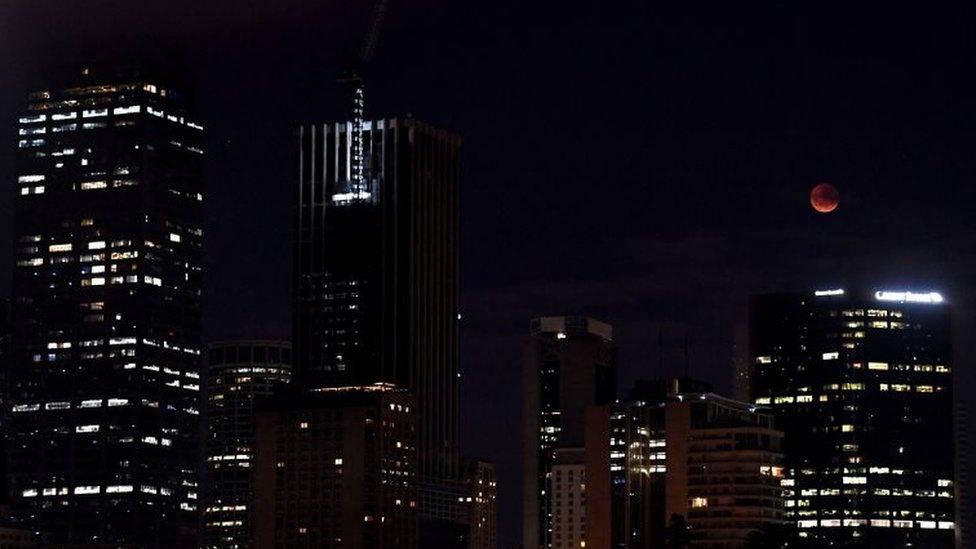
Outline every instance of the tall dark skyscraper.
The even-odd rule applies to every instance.
[[[271,396],[291,381],[291,343],[283,341],[240,340],[214,343],[209,346],[206,382],[207,388],[205,457],[206,465],[206,486],[204,492],[204,546],[210,549],[243,549],[251,546],[254,509],[252,473],[255,459],[255,407],[260,400]]]
[[[17,184],[14,206],[15,268],[13,279],[13,349],[9,371],[11,419],[11,483],[15,512],[39,529],[52,532],[57,546],[150,547],[188,547],[196,545],[200,407],[200,305],[202,233],[202,130],[179,83],[168,75],[136,69],[111,72],[85,69],[78,75],[31,94],[18,125]]]
[[[353,124],[343,123],[306,126],[300,129],[299,179],[295,188],[294,231],[294,348],[295,379],[299,388],[310,390],[326,387],[368,385],[378,382],[393,383],[414,393],[418,407],[418,457],[422,488],[439,479],[459,480],[458,359],[458,269],[460,138],[410,118],[377,120],[364,122],[362,154],[364,168],[361,179],[355,166]],[[421,513],[428,509],[422,494]]]
[[[526,342],[524,360],[524,476],[523,499],[524,503],[523,544],[526,549],[548,548],[552,542],[552,468],[556,462],[556,450],[565,449],[568,456],[585,444],[585,411],[588,406],[608,404],[615,398],[616,370],[611,326],[588,317],[559,317],[534,318],[530,324],[530,336]],[[573,465],[583,469],[581,461]]]
[[[837,289],[798,294],[775,294],[754,297],[750,313],[750,341],[754,402],[772,408],[784,433],[786,509],[799,528],[800,535],[824,543],[870,547],[952,547],[954,535],[954,469],[952,355],[948,306],[939,294],[882,290],[866,292]]]

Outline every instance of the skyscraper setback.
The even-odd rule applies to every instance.
[[[459,486],[458,351],[458,271],[460,138],[411,118],[364,121],[362,133],[363,176],[361,181],[353,161],[357,133],[352,123],[312,125],[300,128],[299,178],[295,190],[294,229],[294,374],[298,389],[313,390],[322,388],[390,383],[410,391],[417,398],[418,426],[418,455],[421,491],[420,515],[437,506],[426,495],[456,492]]]
[[[881,290],[868,292],[832,289],[802,294],[774,294],[755,297],[750,308],[750,334],[754,402],[771,406],[784,433],[786,509],[803,537],[833,544],[872,547],[914,546],[919,547],[952,546],[954,534],[954,470],[952,357],[948,306],[939,294]]]
[[[202,130],[185,95],[170,75],[135,69],[105,73],[85,68],[78,76],[31,94],[18,125],[17,183],[14,208],[15,268],[13,279],[14,334],[9,374],[11,482],[15,511],[35,528],[52,532],[58,546],[188,547],[197,543],[197,479],[199,455],[200,365],[200,307],[202,232]]]

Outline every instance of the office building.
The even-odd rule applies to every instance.
[[[807,293],[754,296],[750,309],[750,340],[754,403],[771,406],[784,433],[786,505],[802,536],[817,543],[874,547],[949,547],[954,543],[954,463],[952,375],[949,307],[939,293],[881,289],[872,291],[826,289]]]
[[[283,341],[242,340],[213,343],[209,346],[206,382],[207,405],[204,412],[206,425],[205,453],[204,522],[204,546],[210,549],[242,549],[251,547],[251,534],[254,510],[252,476],[254,461],[254,408],[262,401],[289,384],[291,375],[291,343]]]
[[[417,545],[417,432],[416,409],[412,395],[389,385],[379,385],[333,389],[278,399],[258,412],[256,423],[256,445],[254,546],[288,548],[306,547],[356,549],[415,549]]]
[[[18,122],[17,177],[14,207],[13,344],[9,374],[11,417],[10,479],[14,510],[38,529],[51,532],[56,546],[187,547],[197,544],[201,387],[200,313],[203,194],[201,128],[180,80],[169,73],[140,70],[86,70],[31,94]]]
[[[772,416],[751,405],[708,393],[681,393],[678,381],[672,380],[673,391],[656,395],[646,390],[652,385],[645,385],[642,392],[649,400],[636,400],[588,409],[586,421],[586,504],[587,535],[584,547],[597,549],[659,547],[677,543],[674,527],[683,521],[689,529],[685,535],[690,546],[717,548],[744,547],[751,533],[783,522],[781,432],[774,428]]]
[[[524,482],[523,491],[524,513],[523,534],[526,549],[548,548],[552,542],[552,469],[558,448],[583,448],[585,411],[588,406],[610,403],[615,396],[615,365],[611,326],[589,317],[538,317],[530,322],[530,335],[525,345],[524,364],[524,445],[523,462]]]
[[[456,503],[459,486],[458,351],[458,288],[460,138],[411,118],[364,121],[360,150],[352,123],[312,125],[300,128],[299,178],[295,190],[294,229],[294,310],[295,378],[299,388],[311,389],[392,382],[417,396],[419,469],[421,476],[422,516],[449,521],[459,513]]]
[[[464,480],[466,485],[468,514],[467,522],[469,527],[467,549],[498,549],[497,484],[494,464],[488,461],[475,459],[469,459],[462,463]]]

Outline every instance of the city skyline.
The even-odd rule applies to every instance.
[[[973,8],[939,7],[926,12],[852,10],[722,7],[698,15],[681,8],[620,7],[618,13],[574,7],[554,14],[540,8],[475,3],[471,12],[426,1],[410,6],[393,4],[367,88],[368,117],[416,115],[465,137],[462,203],[462,444],[465,452],[496,459],[503,542],[519,540],[520,461],[508,434],[520,428],[520,353],[526,319],[542,315],[585,314],[610,322],[620,349],[621,388],[637,378],[691,371],[730,395],[733,330],[745,321],[747,298],[752,293],[860,286],[942,293],[953,307],[957,331],[972,332],[976,246],[966,212],[973,199],[973,167],[966,152],[973,128],[973,83],[965,22]],[[295,132],[300,125],[340,119],[348,106],[333,82],[341,51],[368,17],[368,3],[355,10],[260,2],[244,14],[219,1],[191,12],[190,2],[150,3],[140,15],[113,1],[83,7],[43,1],[9,8],[0,23],[5,86],[0,91],[0,113],[12,127],[24,99],[52,65],[84,66],[90,56],[112,57],[132,45],[178,45],[199,82],[208,164],[207,239],[215,252],[205,259],[205,339],[289,337],[289,190]],[[809,189],[823,180],[835,184],[842,195],[839,209],[818,215],[806,203]],[[0,176],[14,182],[13,145],[0,152]],[[973,343],[963,338],[959,370],[969,376]],[[0,296],[10,292],[10,273],[0,273]],[[12,196],[2,197],[0,217],[8,218]],[[0,232],[9,251],[9,227]]]

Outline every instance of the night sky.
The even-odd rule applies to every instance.
[[[864,285],[942,291],[953,305],[959,339],[956,382],[971,381],[976,272],[976,110],[974,4],[917,3],[903,11],[893,6],[832,8],[823,3],[682,3],[680,7],[638,2],[393,1],[367,77],[367,116],[413,115],[459,133],[464,139],[462,278],[464,443],[467,453],[495,459],[500,473],[502,540],[520,540],[521,349],[531,316],[582,313],[613,323],[621,357],[621,392],[637,377],[679,373],[684,367],[684,338],[689,340],[691,374],[729,389],[733,341],[750,292]],[[130,58],[143,52],[182,57],[197,81],[198,110],[207,127],[207,243],[205,317],[207,340],[235,337],[288,337],[290,329],[290,205],[296,155],[295,128],[302,123],[346,118],[346,105],[334,81],[344,52],[357,46],[368,24],[372,1],[227,0],[105,1],[8,0],[0,5],[0,128],[6,128],[0,155],[2,239],[0,292],[10,291],[9,217],[14,175],[15,119],[29,89],[42,88],[51,68]],[[812,212],[806,195],[820,181],[832,182],[841,192],[841,208],[829,215]],[[658,366],[658,331],[664,331],[664,368]],[[972,383],[957,393],[974,401]]]

